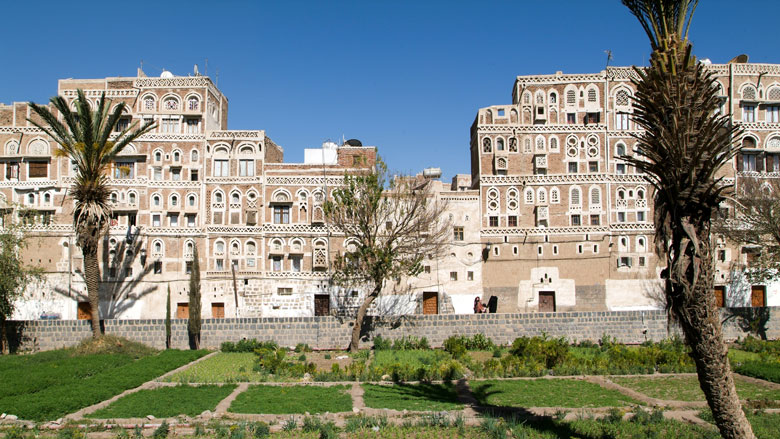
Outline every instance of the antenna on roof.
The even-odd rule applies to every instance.
[[[218,89],[219,75],[219,70],[217,69],[215,74],[216,80],[215,84],[217,87]]]
[[[205,75],[208,76],[208,58],[205,58]]]
[[[194,74],[196,77],[201,75],[200,74],[199,71],[198,66],[196,63],[194,66]]]
[[[612,59],[613,61],[612,51],[610,50],[605,50],[604,52],[607,56],[606,64],[605,69],[609,67],[609,64]]]

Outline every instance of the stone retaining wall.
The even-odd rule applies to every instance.
[[[398,317],[369,319],[365,327],[364,340],[368,341],[376,335],[392,339],[408,336],[425,336],[433,347],[441,346],[444,340],[451,335],[470,335],[481,333],[498,343],[509,344],[517,337],[538,335],[544,332],[553,337],[565,336],[572,341],[590,340],[596,342],[606,333],[624,343],[640,343],[646,340],[660,340],[669,336],[665,311],[612,311],[599,312],[521,313],[469,315],[414,315]],[[352,324],[351,320],[328,316],[320,317],[204,319],[202,327],[201,347],[216,348],[224,341],[235,341],[245,338],[277,341],[282,347],[305,343],[316,349],[342,349],[349,345]],[[8,333],[12,349],[26,351],[49,350],[73,345],[90,335],[89,321],[31,321],[9,322]],[[105,332],[141,342],[159,348],[165,348],[165,330],[164,319],[154,320],[103,320]],[[758,312],[756,308],[723,310],[724,331],[727,341],[747,335],[733,315],[739,313],[753,315]],[[762,308],[767,338],[780,339],[779,308]],[[172,322],[172,347],[186,349],[188,345],[187,320],[175,318]]]

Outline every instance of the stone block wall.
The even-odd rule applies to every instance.
[[[480,333],[501,344],[509,344],[517,337],[538,335],[545,333],[552,337],[566,336],[570,341],[590,340],[596,342],[605,334],[615,337],[620,342],[634,344],[649,340],[657,341],[679,332],[675,327],[668,329],[665,311],[627,311],[486,314],[474,315],[413,315],[388,318],[368,318],[364,333],[365,347],[370,346],[370,339],[378,335],[392,339],[408,336],[427,337],[431,346],[438,347],[451,335],[472,335]],[[202,327],[201,346],[207,348],[218,348],[223,341],[236,341],[244,338],[275,341],[285,347],[307,342],[314,349],[342,349],[347,347],[351,336],[352,320],[325,315],[318,317],[204,319]],[[24,351],[50,350],[74,345],[91,334],[89,321],[31,321],[9,322],[9,336],[12,348]],[[148,320],[107,320],[103,322],[106,333],[124,337],[158,348],[165,348],[165,325],[162,319]],[[188,349],[187,320],[175,318],[172,322],[172,348]],[[780,339],[780,308],[764,308],[766,334],[769,339]],[[723,310],[725,338],[730,341],[748,335],[735,319],[727,317],[736,313]],[[737,310],[747,312],[751,309]]]

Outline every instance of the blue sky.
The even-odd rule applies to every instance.
[[[425,167],[441,166],[445,178],[469,171],[469,129],[479,107],[511,102],[511,89],[516,75],[594,72],[604,69],[607,49],[613,51],[612,65],[644,65],[650,48],[637,20],[617,0],[477,2],[446,1],[272,2],[179,0],[152,2],[68,2],[14,1],[4,5],[3,66],[0,70],[0,102],[27,101],[43,102],[56,92],[56,79],[133,76],[142,59],[147,75],[160,75],[162,67],[178,75],[190,74],[195,64],[213,78],[230,101],[229,129],[262,129],[285,150],[285,162],[301,162],[304,147],[317,147],[326,139],[356,138],[377,147],[391,169],[414,173]],[[776,39],[780,2],[703,0],[697,9],[691,34],[697,56],[720,63],[747,52],[752,62],[780,63]]]

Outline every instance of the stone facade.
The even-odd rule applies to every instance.
[[[645,178],[620,158],[634,153],[635,137],[640,131],[631,120],[634,70],[627,67],[612,67],[598,73],[518,76],[514,84],[511,105],[496,105],[480,109],[471,129],[471,163],[474,186],[480,193],[480,234],[483,245],[490,250],[483,268],[484,296],[497,295],[501,312],[658,309],[660,262],[654,252],[653,189]],[[708,66],[718,80],[723,104],[720,111],[745,128],[746,136],[737,140],[745,148],[721,174],[729,184],[746,175],[780,179],[780,65],[734,63]],[[741,285],[730,273],[744,270],[748,256],[717,236],[717,284],[724,289],[726,306],[750,306],[752,295],[762,295],[764,305],[780,306],[779,285]]]
[[[363,340],[369,340],[378,335],[392,340],[405,336],[427,337],[432,347],[440,347],[449,336],[482,334],[501,344],[510,344],[516,337],[537,335],[545,333],[552,337],[566,336],[569,341],[597,341],[607,334],[624,343],[640,343],[648,340],[658,341],[680,332],[674,327],[669,331],[665,312],[660,310],[639,311],[527,313],[452,315],[421,315],[371,319]],[[273,340],[283,346],[294,346],[299,343],[306,343],[315,349],[343,349],[348,346],[351,335],[351,322],[331,316],[318,317],[207,319],[203,321],[201,343],[203,348],[218,348],[222,342],[245,339]],[[73,345],[91,335],[89,321],[32,321],[28,322],[10,322],[12,347],[19,350],[49,350]],[[121,336],[159,348],[165,348],[165,332],[164,319],[146,320],[108,320],[104,321],[106,333]],[[172,348],[188,348],[186,321],[177,319],[172,321]],[[728,342],[747,335],[734,319],[727,319],[731,312],[724,309],[724,337]],[[767,308],[766,334],[771,340],[780,337],[779,308]]]

